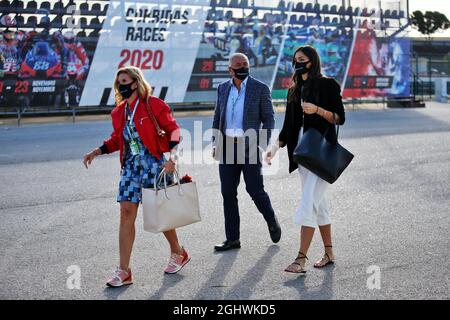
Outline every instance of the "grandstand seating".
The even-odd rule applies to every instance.
[[[273,1],[273,7],[254,7],[254,1],[242,0],[212,0],[207,8],[200,8],[197,1],[186,0],[182,5],[192,5],[198,7],[191,10],[197,18],[203,10],[208,10],[206,23],[212,27],[216,21],[226,20],[232,22],[235,17],[250,16],[255,13],[259,18],[259,23],[263,25],[267,23],[275,23],[277,28],[280,24],[287,23],[291,25],[301,26],[319,22],[324,28],[351,27],[356,15],[363,17],[374,19],[375,25],[384,30],[381,26],[395,26],[398,30],[398,24],[405,23],[406,13],[398,8],[388,7],[376,12],[382,12],[382,22],[374,15],[377,9],[366,7],[345,7],[334,4],[318,3],[314,0],[298,1]],[[16,28],[25,31],[36,28],[43,14],[35,14],[37,10],[45,10],[49,12],[52,23],[52,29],[65,29],[66,21],[70,14],[67,10],[73,4],[79,11],[74,20],[79,23],[75,33],[80,37],[88,35],[91,41],[98,37],[109,4],[109,0],[46,0],[42,1],[32,0],[0,0],[0,6],[2,14],[12,14],[17,22]],[[292,4],[292,13],[288,20],[287,9]],[[399,20],[399,23],[390,23],[389,20]],[[251,21],[247,24],[251,27]],[[210,27],[204,30],[212,30]],[[237,14],[238,10],[242,12]]]

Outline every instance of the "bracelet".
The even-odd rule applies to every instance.
[[[169,159],[172,163],[176,164],[177,163],[177,159],[178,157],[176,153],[171,153]]]

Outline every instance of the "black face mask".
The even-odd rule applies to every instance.
[[[239,69],[232,69],[235,73],[235,77],[240,80],[245,80],[245,79],[249,74],[249,68],[247,67],[243,67]]]
[[[119,84],[118,88],[120,93],[124,99],[128,99],[133,93],[136,89],[133,89],[131,88],[132,84],[136,81],[134,81],[128,84]]]
[[[307,61],[305,62],[295,62],[294,66],[295,70],[296,73],[301,75],[302,74],[308,73],[311,70],[307,68],[307,64],[311,61]]]

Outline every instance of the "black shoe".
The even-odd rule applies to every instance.
[[[233,249],[237,249],[241,247],[240,242],[240,240],[229,241],[227,240],[222,243],[223,244],[217,245],[213,248],[217,251],[225,251]]]
[[[276,217],[275,218],[275,222],[270,224],[268,224],[269,232],[270,232],[270,236],[273,242],[275,243],[279,242],[279,241],[281,237],[281,228]]]

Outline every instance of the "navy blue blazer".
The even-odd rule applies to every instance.
[[[267,138],[266,145],[269,141],[271,136],[271,132],[274,127],[275,121],[270,89],[266,84],[250,76],[249,75],[247,82],[244,105],[243,128],[244,132],[249,129],[253,129],[256,131],[259,142],[260,130],[265,128],[267,131]],[[220,131],[224,137],[225,134],[226,124],[226,111],[229,94],[232,84],[232,80],[231,79],[218,85],[216,103],[212,128]],[[221,143],[220,145],[213,135],[213,145],[217,148],[221,148]]]

